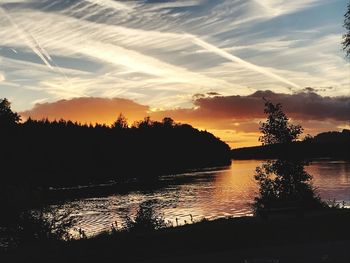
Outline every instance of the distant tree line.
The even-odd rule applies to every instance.
[[[0,134],[1,138],[0,159],[1,179],[3,184],[48,187],[54,186],[77,185],[104,182],[111,180],[122,181],[130,178],[149,179],[165,173],[169,174],[187,169],[214,166],[230,165],[230,149],[228,145],[207,131],[200,131],[187,124],[176,123],[170,118],[165,118],[160,122],[152,120],[148,117],[129,126],[125,117],[121,113],[112,126],[101,124],[84,124],[63,120],[48,121],[48,119],[38,120],[29,119],[22,122],[20,116],[11,110],[9,101],[5,99],[0,100]]]
[[[233,159],[272,159],[288,155],[289,159],[293,157],[300,158],[326,158],[349,159],[350,139],[350,130],[344,129],[340,132],[336,131],[325,132],[318,134],[315,136],[308,135],[302,140],[289,143],[285,143],[267,144],[260,146],[249,147],[233,149],[231,155]]]

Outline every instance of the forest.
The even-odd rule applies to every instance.
[[[207,131],[200,131],[187,124],[176,123],[170,118],[165,118],[160,122],[152,120],[148,117],[129,126],[126,118],[121,113],[113,125],[109,126],[101,124],[84,124],[63,120],[38,120],[28,119],[22,122],[20,116],[11,110],[9,101],[3,98],[0,102],[0,125],[1,147],[0,156],[1,178],[2,182],[7,185],[21,185],[46,188],[53,187],[84,185],[111,181],[120,182],[134,178],[141,180],[149,180],[163,174],[169,174],[190,169],[206,167],[230,165],[230,149],[228,145]]]

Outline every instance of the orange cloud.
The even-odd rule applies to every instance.
[[[69,100],[61,100],[56,102],[37,104],[30,110],[19,113],[26,118],[30,117],[34,119],[39,119],[48,118],[49,120],[62,119],[75,121],[83,123],[99,123],[110,124],[115,121],[120,113],[121,113],[127,117],[130,123],[144,118],[149,110],[149,106],[142,105],[130,100],[118,98],[111,99],[105,98],[84,97],[80,98],[76,98]]]

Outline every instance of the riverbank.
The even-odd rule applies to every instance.
[[[110,262],[114,261],[129,262],[297,262],[348,262],[349,256],[347,251],[350,244],[350,230],[347,225],[350,220],[350,209],[330,209],[325,212],[309,213],[301,217],[290,216],[284,217],[263,219],[250,217],[223,219],[207,222],[201,222],[180,227],[166,229],[145,233],[131,233],[123,232],[110,235],[104,234],[90,239],[59,243],[31,244],[15,251],[9,252],[0,256],[0,262]]]

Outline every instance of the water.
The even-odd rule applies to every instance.
[[[258,190],[256,183],[253,177],[256,166],[260,165],[263,161],[253,160],[234,161],[230,167],[205,170],[167,176],[160,178],[166,183],[164,187],[151,190],[133,191],[126,194],[116,194],[105,197],[87,198],[76,201],[67,202],[64,206],[74,208],[74,215],[77,219],[77,227],[81,228],[89,235],[93,235],[105,230],[110,230],[115,221],[120,228],[125,220],[125,215],[135,215],[140,202],[151,200],[156,201],[156,210],[163,214],[166,220],[176,226],[176,217],[179,224],[191,223],[191,214],[194,222],[203,218],[212,219],[230,216],[247,216],[252,215],[251,205]],[[334,200],[339,203],[344,201],[346,206],[350,206],[350,162],[344,161],[316,160],[305,168],[313,177],[313,184],[323,200]]]

